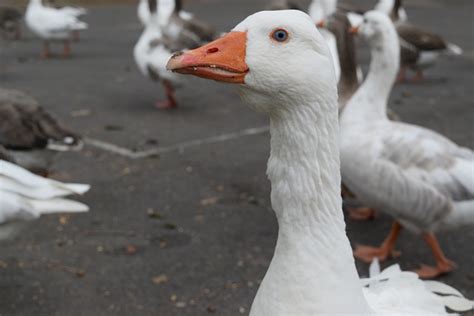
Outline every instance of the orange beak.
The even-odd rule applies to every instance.
[[[249,69],[245,61],[246,57],[247,32],[229,32],[223,37],[201,47],[190,51],[175,53],[168,62],[167,69],[182,74],[189,74],[207,79],[231,83],[243,84]]]
[[[325,26],[325,22],[326,21],[322,20],[320,21],[315,25],[319,28],[324,28]]]
[[[349,29],[349,33],[356,35],[357,35],[359,31],[359,27],[358,26],[356,27],[352,27]]]

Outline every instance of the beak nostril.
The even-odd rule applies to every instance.
[[[177,51],[179,52],[175,52],[172,56],[171,58],[177,57],[182,55],[185,53],[182,51]]]
[[[220,50],[216,47],[211,47],[213,48],[209,48],[207,51],[208,54],[216,53]]]

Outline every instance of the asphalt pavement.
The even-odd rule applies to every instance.
[[[39,100],[42,105],[70,128],[84,135],[87,144],[82,151],[57,155],[52,176],[58,179],[92,184],[92,191],[79,199],[91,206],[91,213],[74,216],[47,216],[34,223],[16,240],[2,245],[0,257],[0,315],[193,315],[239,315],[248,313],[254,295],[271,259],[277,234],[277,224],[269,202],[270,185],[265,174],[269,150],[268,119],[245,108],[232,86],[191,78],[177,92],[180,108],[166,113],[153,108],[154,100],[165,97],[161,86],[142,78],[134,64],[132,51],[141,31],[134,5],[92,6],[86,19],[91,29],[83,34],[81,42],[73,44],[73,56],[68,59],[57,57],[50,60],[39,60],[41,42],[29,33],[19,42],[1,42],[0,86],[24,90]],[[474,1],[413,0],[406,3],[411,21],[444,35],[465,50],[464,56],[444,59],[426,73],[427,79],[422,83],[396,85],[389,104],[405,121],[432,128],[466,147],[474,148],[474,71]],[[474,232],[472,227],[439,234],[440,243],[449,258],[457,262],[459,269],[439,279],[454,286],[472,299],[474,295]],[[222,31],[228,30],[249,14],[266,6],[264,0],[203,0],[189,3],[187,8]],[[421,263],[434,263],[429,251],[420,237],[404,232],[397,245],[403,256],[384,264],[400,263],[403,269],[414,269]],[[391,219],[381,214],[374,222],[346,222],[351,243],[379,244],[391,226]],[[357,262],[359,273],[367,276],[368,265]],[[361,62],[368,63],[367,51],[362,43]],[[61,52],[61,47],[54,44],[53,49]]]

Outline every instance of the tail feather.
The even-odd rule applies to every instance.
[[[452,43],[448,43],[447,48],[448,52],[453,55],[462,55],[463,53],[463,49],[457,45],[456,45]]]
[[[45,214],[66,213],[80,213],[89,211],[89,207],[82,203],[73,200],[57,198],[58,199],[44,200],[29,200],[28,202],[31,206],[34,211],[39,215]]]
[[[89,29],[88,28],[88,24],[84,22],[80,21],[78,21],[71,26],[71,29],[76,31],[83,30]]]
[[[469,201],[455,202],[453,204],[453,210],[449,214],[443,221],[439,223],[439,230],[448,230],[451,228],[457,228],[455,227],[474,225],[474,200],[467,200]]]

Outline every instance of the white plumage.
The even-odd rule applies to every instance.
[[[85,204],[67,199],[64,197],[75,194],[83,194],[90,189],[90,185],[78,184],[68,184],[53,180],[40,177],[31,173],[25,169],[4,160],[0,160],[0,240],[12,237],[18,228],[20,222],[35,220],[44,214],[59,213],[73,213],[86,212],[90,209]]]
[[[26,14],[26,22],[31,31],[44,40],[65,40],[69,39],[71,32],[74,31],[84,30],[88,28],[87,23],[80,21],[76,15],[71,13],[71,9],[64,10],[43,6],[41,0],[30,0]]]
[[[372,279],[361,281],[357,274],[349,241],[346,234],[340,195],[339,130],[336,79],[329,50],[310,17],[299,11],[263,11],[250,16],[217,41],[197,49],[173,57],[168,64],[168,69],[219,81],[239,83],[241,97],[255,110],[268,114],[270,118],[271,152],[266,171],[272,185],[271,202],[278,220],[279,230],[274,255],[252,305],[250,316],[327,315],[383,315],[386,311],[393,315],[413,315],[446,314],[445,306],[457,307],[433,294],[435,286],[431,287],[410,272],[402,272],[395,266],[377,275],[379,270],[376,266],[372,267]],[[448,292],[463,304],[457,304],[460,310],[473,309],[471,302],[449,288]],[[231,72],[225,69],[242,69],[237,80],[229,81]],[[437,289],[448,289],[441,284]]]
[[[461,147],[440,134],[425,128],[405,123],[389,121],[386,114],[387,102],[399,67],[399,47],[396,30],[388,17],[382,13],[373,11],[366,14],[366,21],[361,27],[361,32],[368,42],[372,52],[372,61],[367,79],[347,104],[341,118],[341,156],[343,181],[362,203],[375,209],[386,212],[402,223],[404,227],[427,236],[437,231],[474,224],[474,181],[472,175],[474,168],[474,154],[472,150]],[[438,261],[439,274],[454,269],[453,263],[445,258]],[[430,236],[432,251],[440,257],[444,257],[434,246],[434,236]],[[366,261],[370,260],[370,255],[364,259],[363,253],[356,251],[357,256]]]

